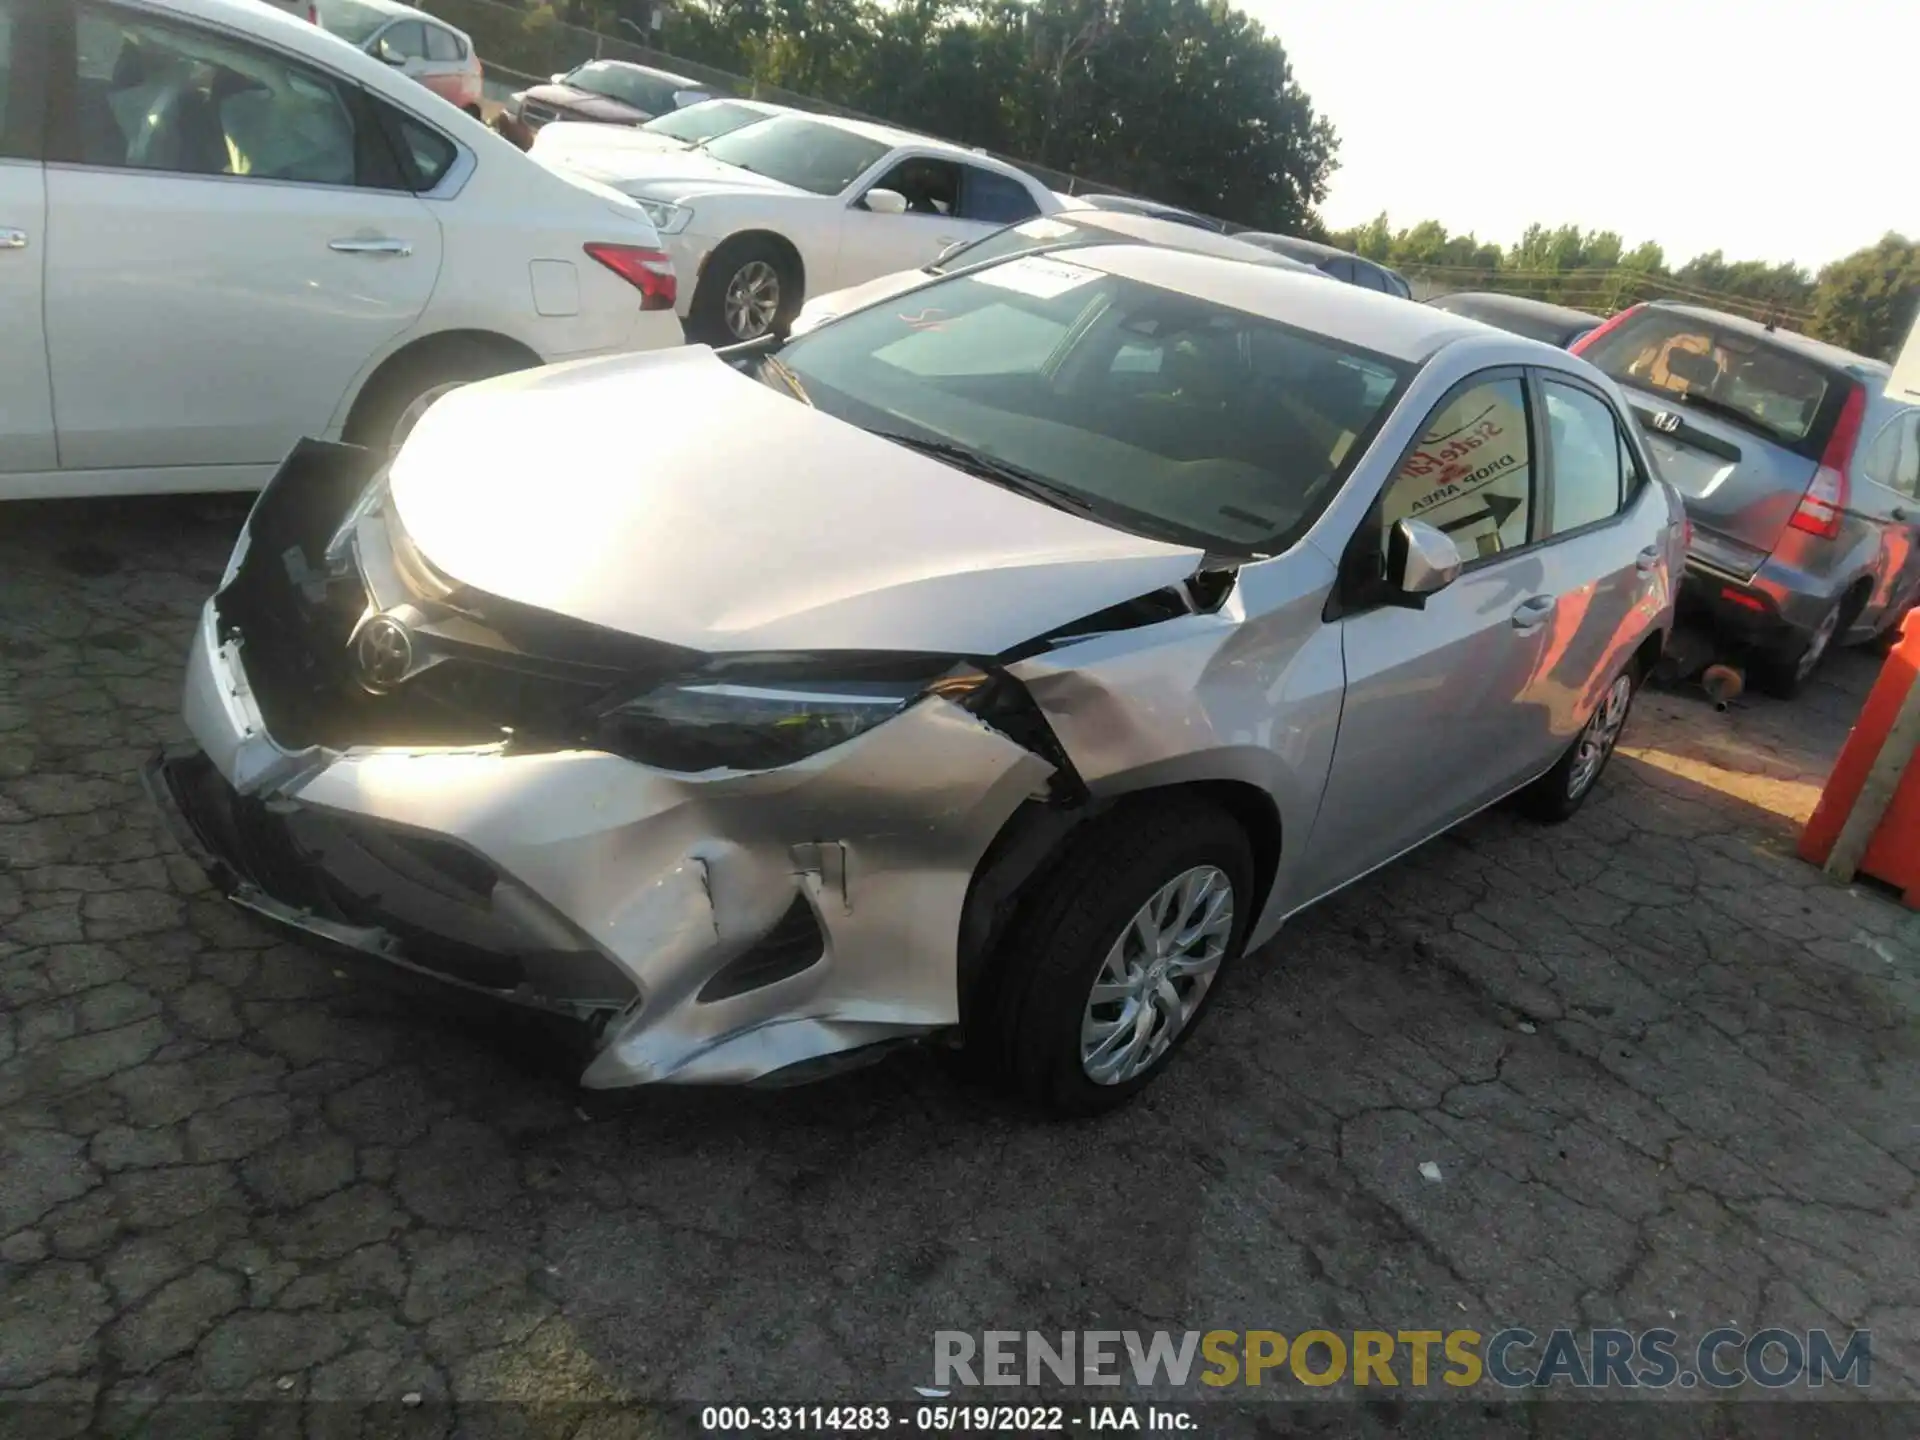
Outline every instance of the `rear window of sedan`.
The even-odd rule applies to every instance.
[[[1837,406],[1828,403],[1834,379],[1824,366],[1781,345],[1686,313],[1653,307],[1637,312],[1593,341],[1581,356],[1620,383],[1671,396],[1682,405],[1692,405],[1812,458],[1820,455],[1836,417]]]
[[[818,408],[866,428],[965,449],[1038,478],[1098,519],[1137,533],[1237,554],[1271,554],[1291,543],[1329,503],[1395,401],[1414,366],[1188,294],[1101,272],[1053,255],[1025,256],[916,289],[898,300],[856,312],[791,344],[779,356]]]

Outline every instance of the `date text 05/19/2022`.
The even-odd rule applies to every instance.
[[[1186,1407],[1136,1404],[1042,1404],[1020,1405],[939,1402],[911,1404],[835,1405],[719,1405],[702,1407],[700,1429],[710,1435],[790,1434],[795,1435],[858,1435],[890,1432],[937,1434],[966,1433],[1006,1434],[1151,1431],[1165,1433],[1189,1433],[1198,1429],[1198,1422]]]

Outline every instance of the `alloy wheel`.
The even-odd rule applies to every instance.
[[[1633,693],[1632,675],[1624,673],[1616,678],[1580,735],[1567,783],[1568,799],[1577,799],[1592,785],[1615,746],[1627,717]]]
[[[1217,866],[1201,865],[1170,879],[1135,913],[1107,954],[1090,989],[1081,1024],[1081,1060],[1084,1073],[1097,1084],[1118,1085],[1138,1077],[1160,1060],[1194,1018],[1223,961],[1233,931],[1235,899],[1231,879]]]
[[[724,295],[723,311],[728,329],[737,340],[757,339],[771,328],[781,301],[779,275],[773,265],[763,260],[751,260],[739,268],[730,279]]]

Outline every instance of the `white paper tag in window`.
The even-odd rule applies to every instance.
[[[1044,299],[1054,298],[1095,279],[1099,272],[1066,262],[1040,256],[1026,256],[976,272],[968,277],[980,283]]]
[[[1074,232],[1073,227],[1054,220],[1042,217],[1025,222],[1016,227],[1016,232],[1024,237],[1044,241],[1070,237]]]

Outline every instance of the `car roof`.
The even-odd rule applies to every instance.
[[[1453,292],[1432,298],[1428,303],[1443,309],[1461,308],[1456,312],[1470,315],[1485,314],[1531,317],[1562,324],[1571,329],[1581,325],[1596,326],[1602,323],[1602,317],[1576,309],[1544,301],[1496,292]]]
[[[1312,268],[1290,258],[1246,244],[1221,233],[1128,210],[1113,210],[1081,205],[1040,219],[1045,221],[1103,231],[1140,242],[1304,271]]]
[[[654,78],[666,80],[685,86],[705,89],[709,88],[702,82],[688,76],[643,64],[611,57],[596,57],[582,62],[573,68],[580,69],[589,64],[603,64],[637,72]]]
[[[1791,330],[1772,328],[1745,317],[1705,307],[1670,301],[1654,301],[1650,307],[1674,312],[1710,322],[1730,331],[1768,341],[1804,358],[1861,376],[1889,376],[1892,370],[1883,363]]]
[[[1335,283],[1279,267],[1246,263],[1192,251],[1144,245],[1082,247],[1061,258],[1075,264],[1165,288],[1320,334],[1375,353],[1410,362],[1421,363],[1453,341],[1483,337],[1490,333],[1481,322],[1365,288]],[[1552,354],[1551,347],[1536,345],[1541,353]],[[1532,344],[1516,337],[1515,344]]]
[[[960,157],[1000,169],[1017,171],[1018,167],[1011,166],[981,150],[973,149],[934,137],[876,122],[810,111],[788,110],[789,114],[866,138],[890,148],[909,147]]]

